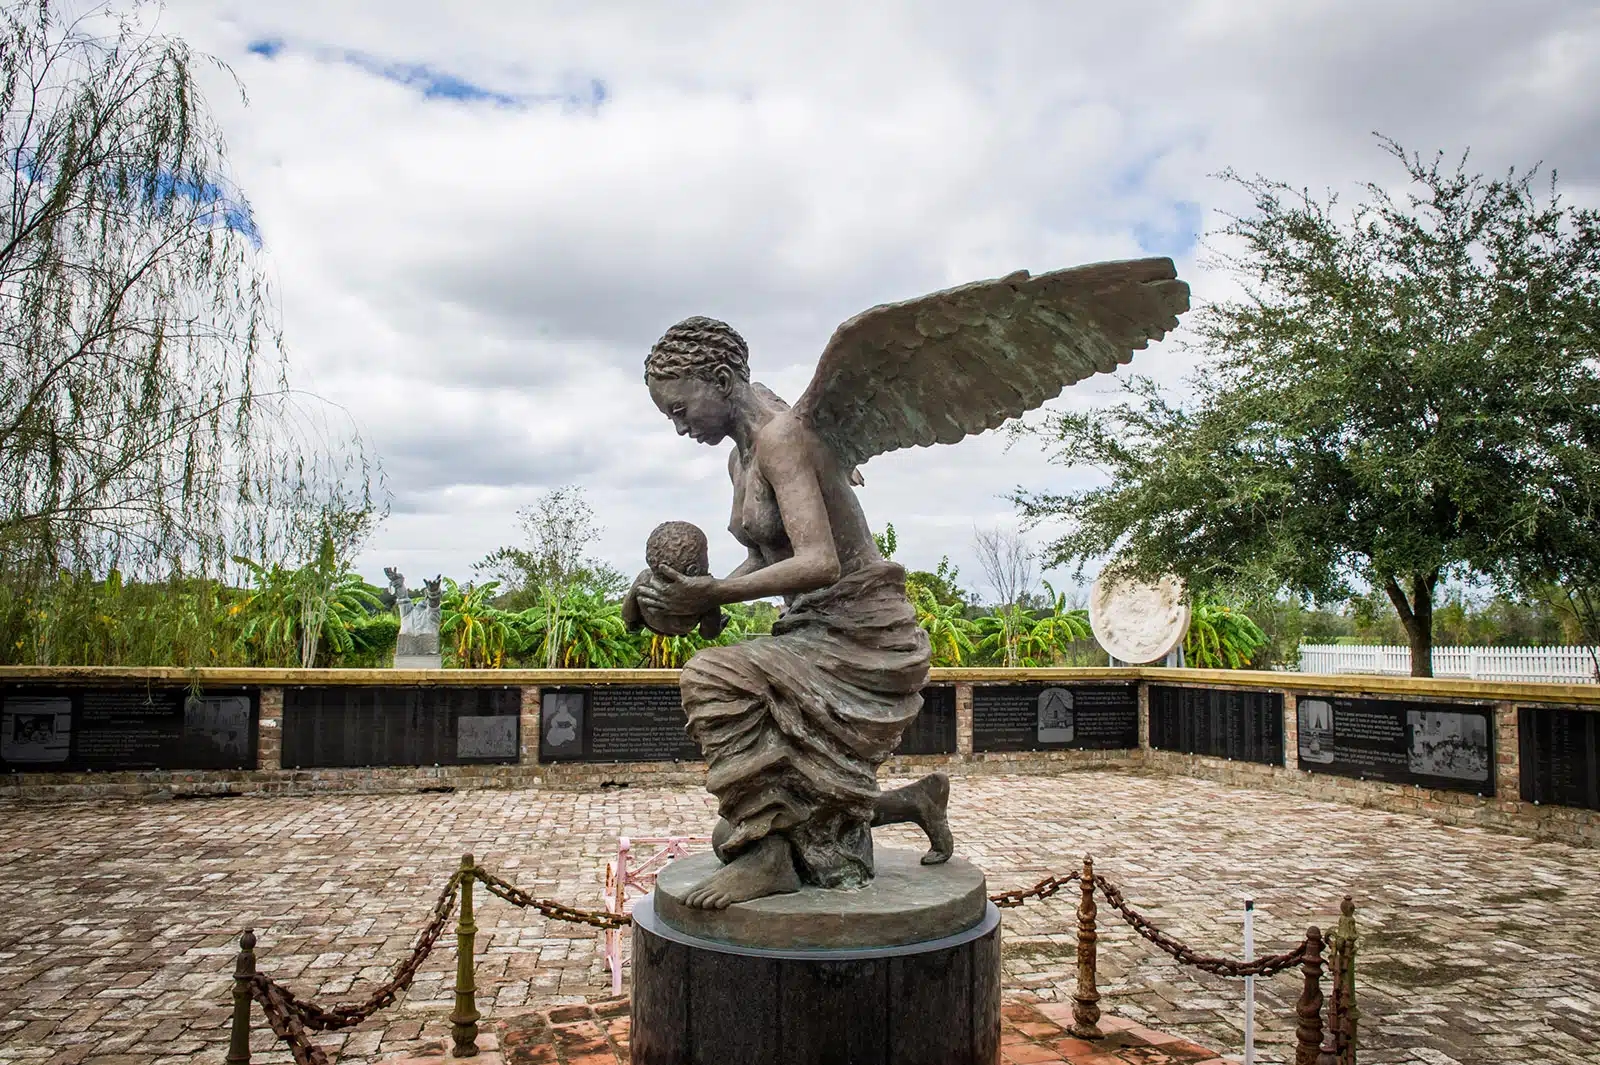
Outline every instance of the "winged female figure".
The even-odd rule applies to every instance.
[[[750,377],[747,345],[728,324],[705,317],[688,318],[667,330],[645,359],[645,377],[653,401],[680,433],[709,446],[731,440],[732,534],[748,551],[746,560],[726,577],[684,575],[668,567],[635,588],[635,613],[697,617],[727,604],[781,595],[787,605],[768,638],[701,650],[683,667],[680,684],[690,734],[702,748],[721,817],[712,839],[723,866],[684,898],[689,905],[712,909],[809,885],[849,888],[872,877],[872,825],[914,821],[931,837],[927,863],[948,859],[953,843],[944,817],[949,782],[939,773],[887,794],[878,790],[875,773],[919,710],[932,655],[906,593],[903,567],[880,556],[855,493],[856,468],[873,456],[904,447],[956,442],[1036,408],[1076,381],[1111,370],[1169,331],[1188,308],[1188,288],[1167,258],[1090,265],[1033,276],[1024,271],[866,310],[835,330],[807,390],[792,407]]]

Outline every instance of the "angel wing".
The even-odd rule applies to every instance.
[[[1031,277],[1026,270],[937,292],[916,299],[874,307],[839,325],[820,359],[812,381],[793,409],[833,448],[847,468],[897,448],[956,442],[1037,408],[1068,385],[1130,361],[1133,352],[1164,336],[1189,307],[1189,290],[1167,257],[1080,266]]]

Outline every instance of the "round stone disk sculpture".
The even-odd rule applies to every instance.
[[[916,853],[879,848],[873,882],[858,890],[807,888],[710,911],[686,907],[681,897],[719,865],[712,854],[675,860],[658,878],[655,891],[634,909],[631,1053],[634,1065],[682,1065],[717,1062],[784,1065],[848,1062],[860,1065],[992,1065],[998,1054],[1000,994],[1000,924],[980,870],[958,857],[938,866],[922,866]]]
[[[1092,586],[1089,599],[1089,618],[1093,635],[1104,650],[1118,660],[1132,664],[1141,664],[1161,660],[1182,642],[1190,622],[1190,608],[1185,601],[1183,584],[1175,577],[1166,576],[1154,583],[1098,578]]]

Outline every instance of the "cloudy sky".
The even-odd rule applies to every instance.
[[[1238,197],[1212,175],[1225,167],[1353,195],[1356,181],[1396,177],[1372,131],[1425,151],[1470,149],[1483,171],[1544,161],[1576,200],[1600,201],[1600,8],[1590,0],[1184,0],[1097,2],[531,2],[527,0],[171,0],[159,25],[229,63],[249,93],[244,107],[223,75],[207,75],[210,99],[229,136],[234,176],[250,198],[277,290],[297,382],[349,410],[385,466],[393,512],[358,560],[369,580],[396,564],[416,583],[438,570],[465,580],[475,559],[518,538],[514,512],[554,485],[583,484],[605,530],[594,553],[632,572],[651,526],[672,517],[712,530],[714,567],[730,569],[742,554],[727,535],[726,455],[678,437],[651,405],[641,380],[643,355],[667,325],[694,313],[724,318],[749,338],[755,376],[793,400],[835,325],[864,308],[974,279],[1149,254],[1172,255],[1200,301],[1227,296],[1227,283],[1198,264],[1198,239]],[[992,433],[953,447],[901,451],[869,462],[862,497],[874,527],[895,523],[905,563],[930,568],[945,553],[979,586],[972,530],[1012,523],[1008,488],[1062,488],[1078,478]],[[1139,355],[1133,366],[1178,386],[1195,362],[1171,341]],[[1109,376],[1077,386],[1059,402],[1103,402],[1117,387]]]

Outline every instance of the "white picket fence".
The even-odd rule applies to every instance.
[[[1580,646],[1523,647],[1477,646],[1434,647],[1433,668],[1435,676],[1489,680],[1576,683],[1596,683],[1595,664],[1588,649]],[[1300,650],[1300,672],[1334,674],[1347,673],[1409,676],[1411,654],[1406,646],[1301,645]]]

